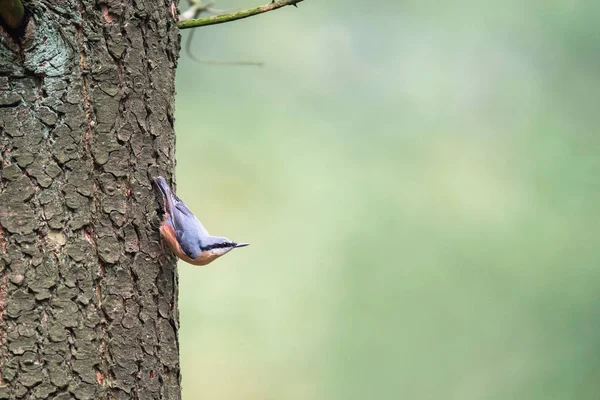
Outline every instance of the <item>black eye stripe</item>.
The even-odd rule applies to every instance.
[[[235,243],[218,243],[210,245],[201,247],[202,252],[203,251],[206,251],[218,248],[225,248],[234,247],[235,245]]]

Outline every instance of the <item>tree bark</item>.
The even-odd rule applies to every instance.
[[[22,38],[0,28],[0,399],[177,399],[181,397],[178,347],[177,280],[174,258],[163,255],[157,230],[156,199],[149,177],[159,174],[172,177],[174,166],[174,133],[173,126],[174,80],[179,47],[175,5],[169,0],[31,0],[24,3],[28,17]]]

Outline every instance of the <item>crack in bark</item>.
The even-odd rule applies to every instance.
[[[6,325],[4,320],[5,306],[6,297],[8,280],[7,272],[5,267],[2,272],[2,276],[0,286],[0,357],[4,358],[6,353]],[[2,377],[2,370],[0,367],[0,386],[4,386],[4,381]],[[2,237],[3,254],[5,254],[5,247],[4,238]]]
[[[94,124],[92,116],[89,94],[89,84],[87,76],[86,63],[86,58],[84,36],[85,14],[84,4],[80,1],[79,6],[80,16],[82,21],[78,29],[78,36],[77,36],[79,48],[80,62],[80,71],[82,78],[83,86],[82,84],[83,105],[87,121],[87,124],[85,132],[86,147],[89,147],[89,141]]]

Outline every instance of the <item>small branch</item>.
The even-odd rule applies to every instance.
[[[297,3],[304,1],[302,0],[282,0],[278,1],[274,1],[268,4],[251,9],[232,13],[196,19],[181,21],[177,24],[180,29],[185,29],[231,22],[278,9],[283,7],[292,5],[297,7]]]
[[[192,39],[196,30],[192,30],[187,37],[185,46],[186,52],[191,59],[199,64],[229,66],[255,66],[262,67],[263,63],[259,62],[241,61],[229,61],[211,60],[197,59],[193,54],[191,50],[191,45]],[[214,3],[203,4],[202,0],[188,0],[190,4],[190,8],[179,15],[179,21],[197,19],[200,14],[205,13],[209,13],[214,15],[223,14],[225,11],[220,11],[213,8]]]
[[[24,8],[20,0],[0,0],[0,19],[4,26],[10,29],[15,30],[19,28],[23,25],[24,21]]]

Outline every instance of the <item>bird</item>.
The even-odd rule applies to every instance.
[[[224,237],[211,236],[200,222],[179,197],[175,194],[162,176],[158,176],[153,179],[162,196],[163,202],[162,206],[163,216],[159,230],[162,237],[166,242],[171,250],[182,260],[193,265],[200,266],[206,265],[234,249],[248,246],[248,243],[237,243]]]

